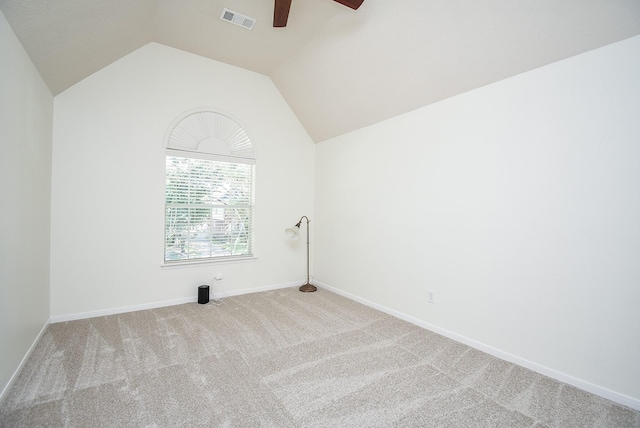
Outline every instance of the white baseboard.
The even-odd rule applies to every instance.
[[[0,394],[0,403],[2,403],[5,398],[6,394],[12,387],[26,362],[31,355],[36,346],[39,342],[43,336],[50,322],[48,319],[43,326],[18,366]]]
[[[407,315],[400,312],[362,298],[318,281],[314,281],[314,284],[318,286],[350,299],[386,313],[459,342],[501,359],[518,365],[554,379],[628,407],[640,411],[640,400],[608,389],[558,371],[514,355],[442,328]]]
[[[161,307],[172,306],[197,301],[197,296],[192,297],[160,301],[122,307],[104,309],[100,310],[70,314],[55,316],[51,316],[51,323],[56,323],[76,320],[92,318],[122,313],[131,312],[148,309],[152,309]]]
[[[91,318],[129,312],[178,305],[186,303],[197,302],[197,295],[191,297],[187,297],[169,300],[159,301],[135,305],[85,312],[55,316],[51,316],[50,323],[56,323]],[[222,298],[273,290],[291,287],[301,284],[298,282],[264,286],[247,289],[235,290],[227,292],[225,291],[213,294],[212,298]]]
[[[247,289],[235,290],[234,291],[217,293],[217,295],[221,295],[222,298],[242,295],[255,293],[293,287],[302,285],[302,282],[293,282],[281,284],[264,286]]]

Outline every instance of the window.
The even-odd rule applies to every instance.
[[[235,121],[219,113],[208,111],[199,111],[182,117],[171,130],[168,137],[166,159],[164,250],[164,263],[216,260],[232,257],[247,257],[253,255],[254,167],[255,160],[251,142],[246,133]]]

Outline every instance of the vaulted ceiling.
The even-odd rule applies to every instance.
[[[273,0],[0,0],[0,8],[53,93],[58,94],[79,81],[149,42],[156,42],[261,73],[270,77],[314,140],[318,142],[380,121],[487,84],[593,49],[640,34],[640,0],[365,0],[357,12],[331,0],[293,0],[287,28],[272,28]],[[219,19],[224,7],[257,19],[254,29],[248,30]]]

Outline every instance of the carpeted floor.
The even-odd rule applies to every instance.
[[[194,303],[50,325],[0,408],[0,426],[8,427],[66,426],[71,427],[171,427],[179,426],[300,427],[640,427],[640,413],[481,352],[322,289],[308,295],[293,288],[228,298],[220,305]]]

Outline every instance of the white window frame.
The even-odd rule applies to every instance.
[[[165,137],[165,212],[163,224],[163,267],[182,267],[222,262],[241,262],[255,259],[253,248],[254,239],[255,175],[255,154],[252,141],[244,128],[233,118],[214,109],[195,109],[184,113],[174,120]],[[186,246],[186,256],[175,259],[168,257],[168,236],[167,213],[170,208],[167,202],[168,169],[166,163],[170,157],[189,159],[200,160],[204,162],[201,166],[206,165],[211,161],[229,164],[243,164],[242,171],[250,171],[251,187],[247,202],[246,198],[242,199],[241,205],[233,205],[249,211],[248,224],[247,251],[240,254],[221,254],[218,250],[223,247],[218,246],[215,252],[220,253],[206,256],[195,256],[198,252]],[[216,229],[212,221],[208,226],[204,222],[196,223],[201,226],[198,235],[200,241],[197,245],[202,249],[206,246],[204,242],[208,238],[210,247],[214,246],[212,238]],[[219,201],[210,205],[208,201],[202,205],[198,205],[199,209],[221,208],[226,209],[223,202]],[[189,217],[185,234],[191,236],[195,233],[194,224]],[[187,209],[192,200],[185,203],[183,209]],[[174,202],[171,206],[175,208],[177,206]],[[246,185],[243,190],[247,190]]]

